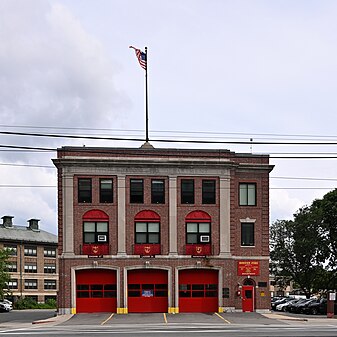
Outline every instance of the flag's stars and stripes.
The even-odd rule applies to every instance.
[[[135,50],[135,54],[136,54],[138,60],[141,67],[146,70],[147,64],[147,62],[146,53],[143,52],[139,49],[132,46],[129,47],[132,48]]]

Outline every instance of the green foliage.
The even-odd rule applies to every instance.
[[[278,277],[287,278],[297,283],[307,296],[314,292],[321,291],[325,291],[337,288],[337,189],[325,195],[322,199],[313,201],[312,205],[301,208],[294,216],[294,220],[289,221],[283,220],[279,220],[272,224],[270,228],[270,243],[271,273]]]
[[[27,297],[17,300],[15,304],[15,309],[21,310],[28,309],[56,309],[56,301],[52,299],[47,300],[46,303],[37,303],[34,299]]]
[[[6,290],[8,286],[7,285],[10,279],[10,274],[8,273],[7,266],[8,262],[9,252],[7,249],[0,249],[0,299],[3,299],[5,295],[5,290]]]

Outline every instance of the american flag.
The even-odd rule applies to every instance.
[[[146,70],[147,64],[147,60],[146,53],[142,52],[141,50],[136,48],[132,46],[128,47],[134,49],[138,60],[141,67]]]

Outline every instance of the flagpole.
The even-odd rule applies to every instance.
[[[145,77],[145,104],[146,122],[146,142],[149,142],[148,127],[148,81],[147,76],[148,62],[147,51],[147,47],[145,47],[146,60]]]

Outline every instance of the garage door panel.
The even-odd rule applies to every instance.
[[[115,271],[94,269],[94,270],[88,269],[90,270],[81,270],[76,272],[76,309],[77,313],[107,312],[116,312],[117,304],[117,296],[116,273]]]
[[[164,270],[154,270],[142,269],[140,270],[132,270],[128,272],[128,312],[132,313],[139,312],[167,312],[168,306],[168,273]]]
[[[179,312],[214,312],[218,310],[218,271],[214,270],[194,269],[182,270],[179,273]]]

